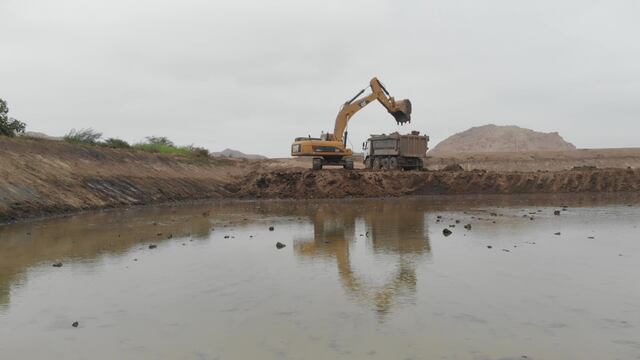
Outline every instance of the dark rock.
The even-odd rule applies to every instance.
[[[488,249],[492,249],[492,246],[491,245],[487,245],[487,247]]]
[[[455,220],[455,223],[460,223],[460,220]]]
[[[134,258],[133,261],[138,261],[138,259],[136,258]]]
[[[278,242],[276,244],[276,248],[279,249],[281,249],[285,247],[286,245],[282,243]]]
[[[560,211],[559,210],[555,210],[554,213],[554,215],[558,216],[559,214],[560,216]]]
[[[76,328],[79,326],[79,322],[77,321],[76,321],[72,323],[72,325],[75,329]]]
[[[153,249],[157,248],[157,245],[153,244],[152,244],[148,246],[149,249]]]
[[[231,237],[229,235],[225,235],[224,238],[227,239]]]
[[[472,227],[471,224],[467,224],[463,226],[465,227],[464,228],[468,230],[471,230]]]
[[[51,265],[54,267],[61,267],[64,265],[60,262],[58,262]]]
[[[269,231],[274,231],[274,226],[270,226],[269,229]]]
[[[446,228],[442,230],[442,232],[444,236],[448,236],[452,234],[452,231]]]
[[[510,250],[508,249],[502,249],[502,251],[506,252],[510,252]]]
[[[454,228],[455,228],[455,224],[450,224],[449,227]]]
[[[555,233],[553,234],[555,235],[561,235],[561,232],[557,232]]]
[[[596,237],[593,236],[589,236],[588,239],[593,239]]]
[[[442,169],[442,171],[446,171],[457,172],[464,171],[464,169],[461,165],[457,164],[449,164]]]
[[[173,234],[169,234],[168,239],[169,239],[173,238]]]

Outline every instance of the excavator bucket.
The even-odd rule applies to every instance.
[[[398,124],[402,125],[411,121],[411,113],[412,109],[411,102],[407,99],[399,100],[395,102],[395,110],[390,112],[396,120]]]

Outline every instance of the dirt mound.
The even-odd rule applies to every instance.
[[[595,170],[547,172],[489,172],[485,171],[427,172],[388,172],[331,170],[323,171],[299,170],[260,172],[249,174],[244,180],[226,188],[234,197],[247,198],[328,198],[373,197],[438,194],[496,194],[606,192],[640,191],[640,170],[625,169],[597,169]]]
[[[267,157],[262,155],[252,154],[246,154],[240,151],[232,149],[227,148],[220,152],[212,152],[211,155],[216,156],[233,158],[254,159],[254,160],[261,159],[267,159]]]
[[[571,150],[575,149],[574,145],[564,140],[557,132],[547,133],[538,132],[516,126],[499,126],[492,124],[471,128],[467,130],[453,135],[441,142],[432,149],[428,154],[445,154],[479,152],[511,152],[534,151],[548,151]]]

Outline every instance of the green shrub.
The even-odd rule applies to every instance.
[[[120,139],[114,138],[109,138],[105,140],[99,145],[101,145],[110,148],[117,148],[126,149],[131,147],[131,145],[125,141]]]
[[[193,157],[200,158],[208,158],[210,154],[208,150],[200,147],[194,147],[193,145],[187,146],[177,146],[166,137],[151,136],[146,138],[146,142],[140,143],[133,145],[134,149],[155,153],[170,154]]]
[[[19,133],[23,133],[26,127],[26,124],[13,118],[7,116],[9,110],[5,100],[0,98],[0,135],[12,137]]]
[[[70,143],[81,144],[96,145],[101,137],[102,137],[102,133],[97,132],[90,128],[82,129],[78,130],[74,129],[71,130],[62,138],[66,141]]]

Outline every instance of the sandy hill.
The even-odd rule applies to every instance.
[[[435,146],[430,152],[430,154],[443,154],[469,152],[507,152],[572,150],[576,148],[573,144],[567,142],[556,132],[548,133],[538,132],[516,126],[499,126],[491,124],[472,128],[465,131],[452,135]]]
[[[235,150],[227,148],[220,152],[213,152],[212,155],[215,156],[220,156],[234,158],[256,159],[267,159],[267,157],[261,155],[251,154],[246,154],[237,150]]]

